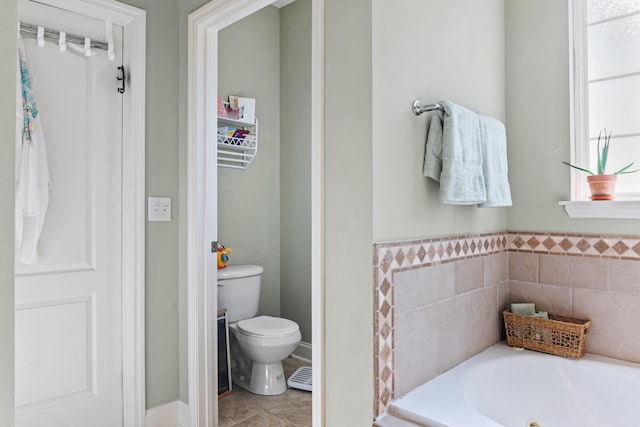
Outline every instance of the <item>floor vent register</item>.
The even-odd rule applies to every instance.
[[[312,391],[312,367],[305,366],[297,369],[291,376],[287,382],[288,387],[308,391]]]

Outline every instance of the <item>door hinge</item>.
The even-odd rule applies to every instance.
[[[212,243],[211,241],[211,252],[213,253],[217,253],[218,249],[218,243],[217,241],[213,241]]]

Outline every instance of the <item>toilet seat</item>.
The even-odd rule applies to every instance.
[[[294,322],[290,320],[276,317],[266,316],[261,316],[250,319],[242,320],[237,323],[239,332],[247,336],[260,337],[283,337],[295,334],[299,332],[299,326]]]

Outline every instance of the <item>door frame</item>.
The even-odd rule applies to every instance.
[[[217,427],[218,404],[217,393],[217,333],[214,322],[217,314],[217,254],[211,252],[211,242],[217,241],[217,164],[216,141],[217,123],[210,119],[217,116],[218,56],[218,31],[271,4],[275,0],[213,0],[188,15],[187,174],[187,224],[188,383],[191,427]],[[313,427],[324,426],[324,205],[324,0],[312,0],[311,84],[311,179],[312,293]]]
[[[122,194],[122,313],[123,425],[127,427],[144,427],[146,412],[145,383],[145,132],[146,104],[145,95],[146,77],[146,11],[114,0],[38,0],[38,2],[122,26],[123,30],[123,48],[122,63],[128,70],[127,74],[135,76],[134,80],[127,78],[127,89],[123,96],[122,164]]]

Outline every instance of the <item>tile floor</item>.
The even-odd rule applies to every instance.
[[[312,427],[312,396],[311,392],[289,389],[284,394],[276,396],[261,396],[250,393],[234,386],[233,394],[229,396],[219,400],[219,427],[281,427],[304,426]],[[310,366],[310,364],[295,358],[289,357],[283,361],[284,372],[287,379],[299,366]]]

